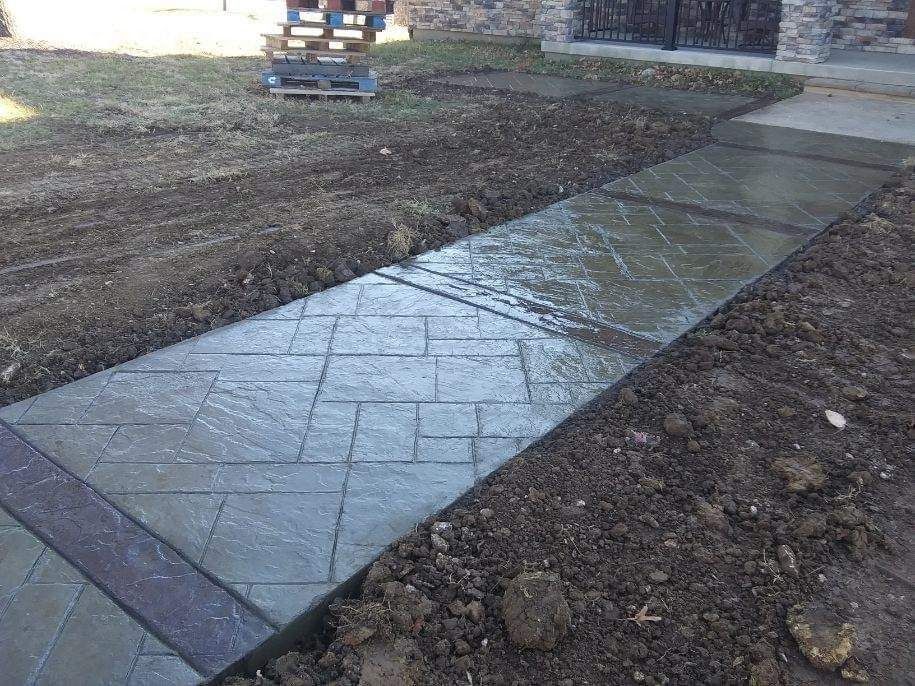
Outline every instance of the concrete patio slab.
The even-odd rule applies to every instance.
[[[881,182],[888,175],[885,170],[822,160],[813,160],[789,154],[747,150],[720,144],[701,149],[604,186],[609,193],[619,192],[655,200],[680,202],[797,227],[802,231],[821,229],[843,212],[852,207]]]
[[[590,81],[545,75],[510,72],[486,72],[471,74],[464,74],[437,79],[438,82],[454,85],[529,93],[553,98],[582,97],[602,102],[610,102],[641,107],[714,116],[748,105],[754,100],[745,96],[685,91],[627,84],[622,82]]]
[[[0,503],[13,515],[0,514],[0,532],[12,553],[0,556],[0,649],[17,653],[15,685],[52,678],[59,663],[80,659],[115,683],[188,683],[216,674],[362,568],[398,537],[465,491],[785,257],[891,174],[891,163],[865,165],[719,143],[435,251],[0,410]],[[36,589],[46,572],[41,560],[59,553],[89,574]],[[855,148],[877,160],[886,150],[853,141]],[[100,616],[107,618],[86,631],[66,626]],[[84,642],[98,639],[107,651],[80,650]],[[161,614],[161,608],[179,608],[182,622]],[[211,643],[207,653],[196,649],[201,636]],[[37,627],[33,633],[19,631],[24,620]],[[115,639],[96,635],[120,626]]]
[[[830,93],[806,92],[736,118],[741,121],[779,127],[789,126],[795,129],[899,143],[910,145],[915,144],[915,100],[858,93]]]
[[[797,155],[803,155],[859,165],[869,165],[897,167],[910,157],[915,156],[915,138],[907,144],[891,142],[881,142],[870,139],[803,130],[791,127],[792,122],[788,121],[785,126],[773,126],[750,122],[739,118],[715,124],[712,131],[715,139],[723,143],[744,147],[757,147]]]
[[[709,93],[660,88],[649,86],[630,86],[618,90],[591,95],[587,93],[586,98],[602,102],[610,102],[634,106],[710,116],[722,115],[730,111],[749,105],[753,102],[753,98],[738,95]]]

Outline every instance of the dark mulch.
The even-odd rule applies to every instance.
[[[705,325],[633,375],[622,392],[609,392],[516,458],[440,518],[447,551],[433,549],[429,521],[384,554],[357,600],[335,604],[326,636],[264,667],[263,677],[235,682],[303,686],[317,684],[541,684],[564,686],[591,684],[745,684],[752,670],[758,685],[841,683],[836,674],[813,671],[784,626],[789,606],[817,600],[857,627],[855,654],[877,684],[913,684],[911,576],[913,516],[911,497],[913,322],[915,176],[909,173],[878,194],[867,213],[839,222],[777,274],[766,278]],[[570,633],[551,651],[520,650],[508,640],[501,612],[505,583],[524,569],[558,573],[572,613]],[[803,463],[808,483],[788,484],[789,464]],[[848,422],[843,431],[827,422],[825,410],[839,412]],[[797,576],[777,550],[787,545],[797,558]],[[635,622],[641,608],[660,620]]]

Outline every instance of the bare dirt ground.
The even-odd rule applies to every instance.
[[[371,58],[381,71],[384,94],[370,105],[270,100],[255,83],[262,61],[253,57],[153,56],[24,49],[9,41],[0,53],[0,215],[4,239],[0,259],[0,406],[254,313],[543,206],[588,187],[680,154],[707,141],[708,120],[596,104],[448,88],[431,83],[434,74],[486,67],[518,68],[592,78],[638,78],[635,66],[613,63],[550,64],[530,50],[394,43],[380,46]],[[682,78],[688,86],[757,94],[792,87],[787,82],[725,72],[702,72],[702,78]],[[685,72],[662,71],[657,79],[679,81]],[[474,212],[462,200],[478,199]]]
[[[914,274],[909,252],[915,233],[915,173],[909,170],[855,214],[834,226],[774,275],[765,278],[685,339],[521,454],[451,509],[393,545],[370,570],[358,599],[334,603],[326,635],[264,666],[258,677],[229,679],[233,686],[467,685],[526,686],[751,684],[757,686],[869,683],[896,686],[914,683],[912,585],[912,451],[915,423],[912,413]]]

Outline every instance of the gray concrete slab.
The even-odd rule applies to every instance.
[[[616,82],[590,81],[586,80],[554,76],[511,72],[484,72],[445,77],[437,80],[442,83],[465,86],[528,93],[547,97],[562,98],[622,87],[622,83]]]
[[[720,122],[713,127],[713,135],[718,141],[744,146],[754,146],[794,154],[817,156],[858,164],[899,166],[908,158],[915,155],[915,140],[908,145],[894,142],[880,142],[868,139],[805,130],[792,127],[792,122],[788,121],[785,126],[772,126],[735,119]]]
[[[522,92],[557,98],[581,96],[601,102],[610,102],[641,107],[714,116],[748,104],[753,100],[746,96],[705,93],[626,84],[622,82],[592,81],[553,76],[512,72],[486,72],[445,77],[437,80],[442,83],[489,89]]]
[[[834,94],[807,92],[773,104],[737,118],[738,121],[853,137],[915,145],[915,102],[908,99],[894,98],[862,93]]]
[[[589,99],[601,102],[610,102],[627,105],[710,116],[720,115],[753,102],[753,98],[738,95],[696,92],[645,86],[631,86],[614,91],[585,96]]]
[[[780,222],[812,230],[825,226],[843,212],[852,207],[887,177],[887,170],[857,167],[839,162],[809,159],[786,154],[744,150],[730,146],[712,145],[606,185],[607,191],[630,193],[652,199],[696,204],[703,208],[735,213],[762,221]]]

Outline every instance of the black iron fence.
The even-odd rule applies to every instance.
[[[781,0],[583,0],[579,37],[592,40],[606,40],[658,45],[671,49],[678,47],[694,47],[772,53],[776,48],[781,8]]]

